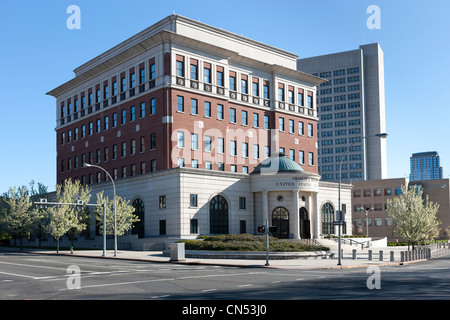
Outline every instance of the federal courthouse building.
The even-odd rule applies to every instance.
[[[103,190],[112,198],[112,184],[103,171],[95,167],[85,168],[84,163],[92,164],[108,171],[115,181],[117,194],[129,200],[141,220],[129,234],[120,238],[120,243],[140,244],[155,238],[195,238],[203,234],[257,233],[257,227],[266,224],[277,226],[276,236],[283,238],[317,238],[338,232],[333,225],[339,201],[338,184],[320,181],[318,163],[316,87],[326,80],[297,70],[297,55],[178,15],[171,15],[77,68],[73,79],[47,93],[56,98],[57,184],[69,179],[76,179],[91,187],[94,194]],[[341,184],[340,200],[343,210],[347,212],[343,233],[351,233],[351,185]],[[91,227],[91,235],[96,231],[94,222]]]

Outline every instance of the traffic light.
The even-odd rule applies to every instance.
[[[277,229],[277,227],[275,226],[269,226],[269,233],[276,233]]]
[[[266,227],[264,226],[258,226],[258,233],[265,233],[266,229]]]

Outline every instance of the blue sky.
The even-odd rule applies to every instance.
[[[356,49],[362,44],[379,42],[384,52],[385,64],[386,108],[388,167],[388,178],[406,177],[409,173],[409,158],[413,152],[439,151],[445,177],[450,176],[450,105],[448,97],[450,85],[450,0],[421,1],[333,0],[260,1],[246,0],[212,1],[94,0],[17,0],[2,3],[0,14],[0,104],[2,120],[0,127],[0,194],[12,186],[26,185],[32,180],[44,183],[51,190],[55,190],[56,170],[55,100],[45,93],[73,78],[74,69],[101,53],[169,15],[176,13],[295,53],[301,58]],[[65,10],[73,4],[81,8],[81,30],[69,30],[65,24],[70,15]],[[365,12],[370,5],[378,5],[381,11],[381,30],[370,30],[365,25],[370,15]]]

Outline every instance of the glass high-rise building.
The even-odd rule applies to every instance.
[[[415,153],[411,156],[410,161],[410,181],[425,180],[430,180],[443,179],[443,169],[440,165],[440,158],[438,152],[432,151],[434,152],[429,152]]]

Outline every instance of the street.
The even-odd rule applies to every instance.
[[[138,261],[20,253],[16,252],[0,252],[0,300],[19,300],[28,299],[47,300],[51,299],[62,300],[215,300],[283,300],[296,299],[345,300],[359,299],[368,300],[377,299],[402,300],[425,299],[450,299],[450,275],[448,271],[450,263],[450,256],[410,265],[382,267],[372,273],[365,269],[303,270],[255,267],[233,267],[202,265],[188,265],[168,263],[155,263]],[[378,284],[379,289],[373,286],[369,284]]]

